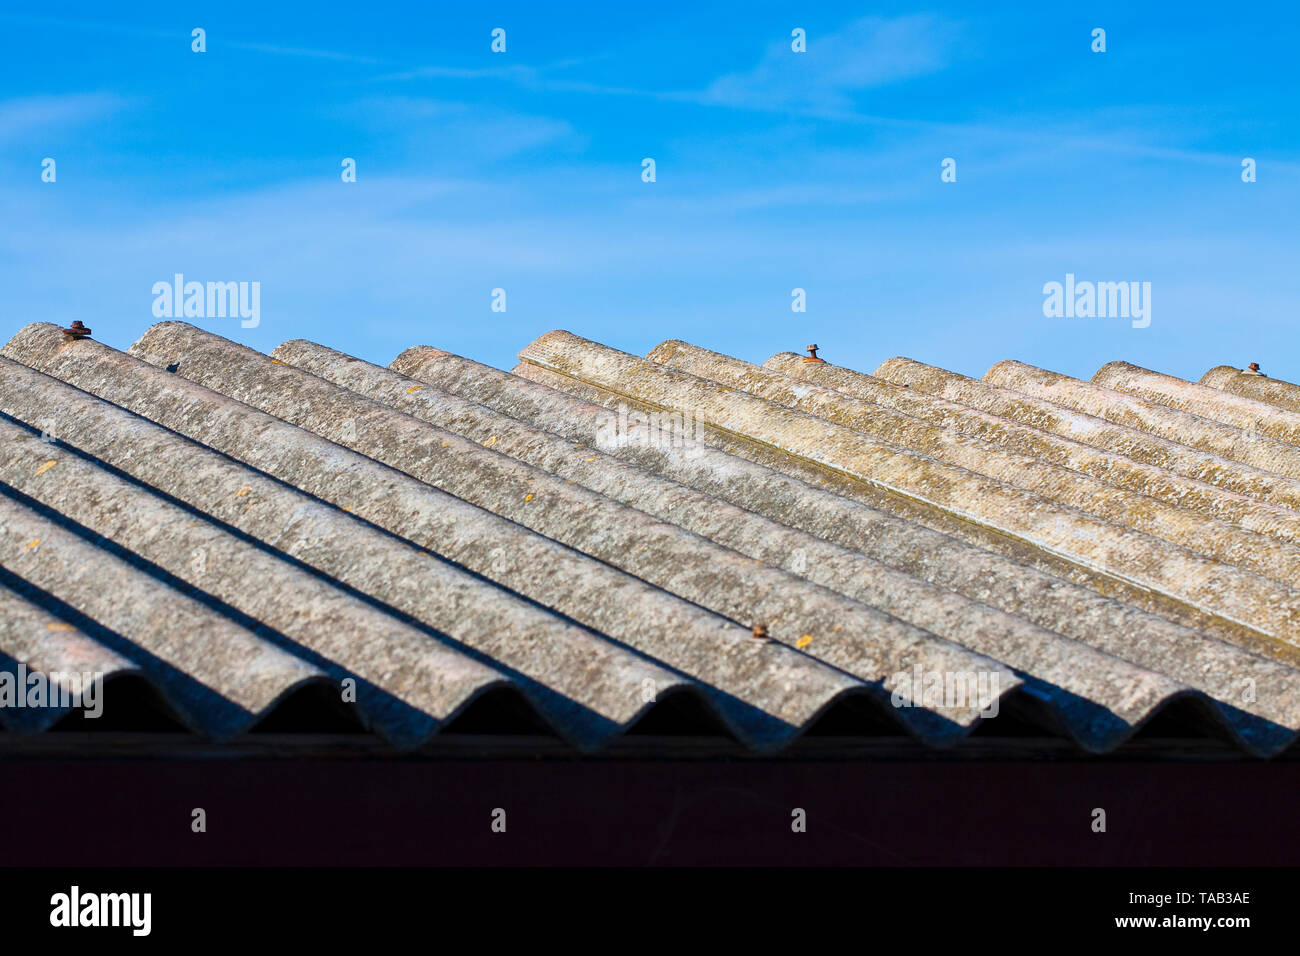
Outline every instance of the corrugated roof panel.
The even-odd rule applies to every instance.
[[[663,698],[697,695],[748,746],[786,745],[836,704],[860,697],[928,744],[951,743],[976,726],[986,701],[926,697],[910,677],[990,674],[1013,709],[1093,750],[1112,750],[1174,701],[1187,701],[1251,753],[1273,754],[1300,734],[1300,648],[1292,644],[1291,479],[1135,425],[1024,394],[927,375],[928,390],[778,354],[764,368],[670,341],[642,359],[555,331],[526,347],[514,376],[428,347],[408,350],[387,370],[305,341],[286,342],[269,357],[182,323],[160,323],[125,354],[38,323],[2,349],[0,419],[0,505],[18,534],[55,542],[79,564],[38,565],[12,541],[3,551],[0,598],[15,624],[0,630],[0,656],[42,667],[95,660],[123,675],[138,667],[192,725],[209,733],[240,732],[295,687],[359,676],[374,710],[362,717],[394,741],[417,744],[490,689],[512,687],[578,747],[596,747],[628,728]],[[174,616],[146,621],[87,590],[102,567],[156,604],[199,619],[224,650],[191,658],[173,645]],[[1166,426],[1183,411],[1117,394]],[[262,655],[257,669],[225,651],[242,645]],[[1213,447],[1223,425],[1201,418]]]
[[[1276,474],[1215,453],[1195,448],[1128,426],[1054,404],[1050,402],[902,357],[888,360],[878,367],[873,375],[894,384],[941,397],[1011,421],[1015,421],[1122,456],[1245,495],[1293,508],[1300,506],[1300,480]],[[859,374],[840,369],[834,376]]]

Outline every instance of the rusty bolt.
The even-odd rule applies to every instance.
[[[808,356],[803,359],[804,362],[815,363],[824,363],[824,360],[817,357],[818,345],[814,344],[807,346]]]
[[[70,327],[62,330],[65,336],[76,339],[90,338],[92,330],[84,325],[81,321],[77,320],[72,322]]]
[[[752,630],[752,637],[761,640],[766,640],[768,637],[768,633],[766,625],[761,623],[753,625]]]
[[[1258,372],[1260,367],[1257,362],[1251,362],[1248,367],[1250,371],[1254,372]]]

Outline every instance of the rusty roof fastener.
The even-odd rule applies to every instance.
[[[820,363],[824,364],[824,360],[817,357],[818,345],[813,344],[806,347],[809,355],[803,358],[803,361],[809,363]]]
[[[74,320],[69,327],[62,330],[65,336],[76,339],[90,338],[92,330],[85,326],[80,320]]]
[[[1253,362],[1248,365],[1248,370],[1255,373],[1259,373],[1260,368],[1259,363]]]
[[[768,637],[768,633],[766,625],[761,623],[753,625],[752,630],[752,637],[761,640],[766,640]]]

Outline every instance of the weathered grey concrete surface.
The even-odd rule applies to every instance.
[[[517,377],[424,347],[406,352],[388,371],[305,341],[286,342],[271,358],[181,323],[158,324],[125,355],[91,340],[65,340],[52,325],[31,325],[4,347],[0,375],[0,496],[96,557],[101,554],[307,672],[303,680],[267,682],[284,696],[308,681],[336,694],[345,675],[359,674],[361,719],[398,743],[420,743],[489,688],[519,692],[559,732],[584,749],[599,746],[671,697],[696,696],[751,748],[783,747],[840,701],[839,717],[877,712],[932,745],[955,743],[977,723],[988,700],[916,698],[905,680],[994,678],[994,692],[1014,713],[1096,751],[1109,751],[1174,702],[1251,753],[1268,755],[1294,743],[1300,730],[1300,647],[1283,627],[1272,582],[1225,561],[1220,599],[1164,588],[1076,551],[1151,558],[1148,541],[1180,585],[1209,570],[1188,550],[1032,491],[950,463],[864,432],[839,406],[866,406],[851,372],[833,389],[683,348],[709,377],[692,376],[588,343],[560,349],[562,362],[530,345]],[[1204,524],[1282,546],[1291,512],[1262,498],[1012,420],[1013,441],[996,441],[992,413],[869,379],[870,410],[899,429],[947,430],[1005,463],[1016,455],[1113,493],[1152,500]],[[168,662],[169,643],[78,594],[86,608],[58,603],[89,581],[6,567],[0,574],[0,607],[12,606],[24,638],[0,637],[0,665],[34,649],[57,662],[102,652],[141,672],[195,727],[239,731],[261,714],[205,685],[189,661]],[[1037,522],[1068,515],[1072,532],[1120,536],[1057,547],[963,504],[983,481],[1000,490],[999,508],[1028,503]],[[735,374],[804,391],[770,401],[731,387]],[[912,460],[928,483],[920,487],[874,471],[890,458]],[[836,400],[811,418],[788,406],[821,390]],[[239,660],[221,655],[208,662],[240,692]],[[32,625],[42,622],[82,628],[60,644]],[[1245,596],[1263,605],[1259,615],[1232,617]],[[1275,514],[1274,534],[1246,531]],[[894,690],[920,706],[890,706]],[[880,460],[860,452],[874,440]]]
[[[992,366],[982,379],[990,384],[1043,399],[1061,407],[1080,411],[1180,443],[1282,475],[1300,478],[1300,455],[1296,446],[1273,438],[1260,429],[1249,430],[1212,420],[1128,393],[1013,361],[1003,361]]]
[[[1243,429],[1248,429],[1289,444],[1300,444],[1300,414],[1261,401],[1158,373],[1124,362],[1111,362],[1101,367],[1093,376],[1093,384],[1137,396],[1148,401],[1185,411],[1206,419]]]
[[[1120,525],[1113,524],[1007,484],[930,458],[830,421],[561,332],[549,332],[520,353],[527,361],[667,407],[688,411],[715,426],[738,432],[867,481],[889,487],[965,515],[1037,546],[1173,596],[1294,643],[1300,642],[1300,593],[1286,585]]]
[[[901,357],[887,360],[876,369],[875,377],[912,390],[926,393],[981,410],[999,418],[1017,422],[1256,499],[1294,508],[1300,506],[1300,480],[1278,474],[1211,452],[1189,446],[1125,425],[1112,423],[1103,418],[1055,405],[1048,401]],[[833,375],[839,389],[852,392],[852,377],[861,373],[837,368]],[[1300,454],[1296,469],[1300,472]]]
[[[855,430],[1065,504],[1119,526],[1133,528],[1200,553],[1283,581],[1300,580],[1300,552],[1293,543],[1300,534],[1300,516],[1290,509],[1266,505],[1127,460],[1101,454],[1087,446],[1014,425],[951,403],[882,382],[871,383],[869,400],[833,387],[829,378],[809,381],[676,341],[663,342],[646,357],[653,361],[843,425]],[[1260,533],[1283,540],[1271,542]],[[822,363],[816,369],[835,368]]]
[[[1010,569],[1029,569],[1053,584],[1041,593],[1030,588],[1023,573],[1010,572],[1006,582],[1024,606],[1036,609],[1082,598],[1082,592],[1044,598],[1066,582],[1084,587],[1132,611],[1140,609],[1279,660],[1300,663],[1299,647],[1176,598],[1084,566],[956,514],[903,495],[896,494],[838,470],[693,418],[690,423],[697,444],[722,453],[733,463],[743,460],[761,468],[761,474],[781,476],[801,486],[810,486],[834,499],[866,506],[866,514],[879,514],[892,520],[881,533],[874,521],[858,521],[880,545],[899,554],[900,566],[924,577],[934,545],[893,549],[889,542],[909,542],[908,531],[937,532],[940,539],[950,539],[1002,558]],[[635,422],[635,416],[677,415],[651,403],[522,360],[510,375],[579,399]],[[839,519],[812,519],[828,506],[822,504],[793,516],[778,513],[777,519],[793,524],[816,520],[819,535],[831,537],[845,524]],[[994,593],[989,581],[996,580],[995,573],[976,578],[976,600],[987,600],[978,594]],[[761,503],[772,483],[762,478],[748,493]],[[764,487],[764,494],[754,496],[754,487]],[[1062,633],[1061,625],[1043,624]]]
[[[866,690],[888,701],[889,694],[774,641],[757,641],[741,626],[446,493],[228,397],[93,341],[64,343],[56,327],[38,323],[19,332],[2,351],[10,357],[194,439],[474,571],[621,642],[700,682],[721,716],[743,740],[763,747],[789,740],[841,696]],[[910,730],[935,743],[956,739],[978,719],[978,708],[957,707],[954,717],[913,707],[890,711]],[[943,653],[928,661],[935,669],[979,670],[984,660],[937,641]],[[998,664],[1009,693],[1020,681]],[[900,647],[895,660],[917,661]]]
[[[1200,380],[1199,384],[1279,407],[1288,411],[1300,413],[1300,385],[1248,372],[1228,366],[1216,366],[1205,373]]]
[[[1158,704],[1183,690],[1164,675],[1132,666],[1132,662],[1067,639],[1019,617],[1005,613],[886,566],[860,554],[665,478],[599,449],[488,411],[484,406],[335,351],[299,340],[281,345],[272,357],[482,443],[496,437],[493,449],[600,492],[761,560],[868,604],[1001,661],[1051,686],[1100,704],[1118,718],[1109,734],[1124,735]],[[1087,745],[1106,749],[1100,739]]]

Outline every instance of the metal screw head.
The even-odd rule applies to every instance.
[[[752,630],[752,637],[761,640],[766,640],[768,637],[768,633],[766,625],[761,623],[753,625]]]
[[[1250,371],[1258,372],[1260,367],[1258,363],[1252,361],[1248,367]]]
[[[80,320],[74,320],[69,327],[62,330],[65,336],[73,338],[86,338],[90,337],[92,330],[85,326]]]
[[[806,346],[806,350],[808,351],[809,355],[803,359],[804,362],[817,363],[821,363],[825,361],[819,358],[818,358],[816,353],[819,349],[819,345],[814,344]]]

